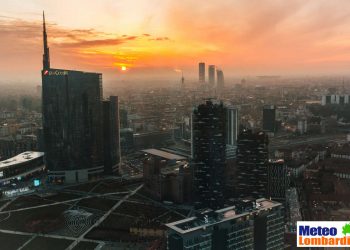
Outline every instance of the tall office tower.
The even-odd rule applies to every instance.
[[[204,62],[200,62],[199,65],[199,82],[201,83],[205,83],[205,64]]]
[[[183,75],[183,71],[182,73],[181,82],[181,89],[184,90],[185,88],[185,79]]]
[[[103,101],[103,117],[104,149],[104,169],[106,174],[118,173],[118,169],[121,157],[120,136],[119,108],[118,96],[110,96],[109,100]]]
[[[121,129],[127,128],[129,127],[128,116],[128,111],[125,109],[121,108],[119,111],[120,115],[120,125]]]
[[[224,87],[224,75],[222,70],[219,69],[215,72],[217,72],[217,88],[218,92],[222,93],[221,92],[223,91]]]
[[[223,206],[224,198],[223,200],[224,176],[223,176],[225,165],[226,133],[226,120],[227,110],[222,103],[218,104],[214,104],[211,100],[207,100],[205,104],[201,104],[193,111],[192,120],[192,159],[194,170],[194,183],[196,201],[194,205],[198,208],[203,208],[208,207],[214,209],[216,209]]]
[[[273,200],[280,201],[278,202],[284,203],[286,198],[286,190],[288,189],[289,185],[289,179],[287,169],[287,167],[283,159],[278,159],[280,160],[270,160],[268,164],[268,180],[267,193],[267,197]]]
[[[231,159],[235,158],[236,154],[237,140],[239,125],[238,110],[236,107],[228,106],[227,109],[227,123],[226,144],[226,159]]]
[[[214,87],[215,85],[215,65],[209,65],[208,68],[208,77],[209,85],[210,87]]]
[[[102,75],[97,73],[91,73],[50,68],[49,52],[47,44],[47,39],[45,21],[44,22],[44,49],[42,77],[42,96],[43,132],[45,151],[46,166],[48,170],[49,180],[63,182],[75,182],[84,181],[95,175],[98,175],[104,171],[103,166],[103,142],[102,119]]]
[[[134,149],[134,136],[133,129],[131,128],[122,128],[120,131],[120,136],[121,154],[123,155],[132,152]]]
[[[184,249],[213,250],[248,249],[261,250],[284,249],[284,213],[282,205],[277,202],[265,199],[260,199],[255,201],[240,201],[233,206],[214,211],[211,210],[200,213],[193,217],[166,224],[167,229],[167,249],[172,250]]]
[[[276,132],[276,109],[274,105],[265,105],[263,108],[263,130],[267,132],[272,132],[272,133]]]
[[[260,132],[254,133],[250,130],[244,130],[238,135],[237,150],[237,164],[238,168],[237,173],[237,186],[236,190],[239,197],[252,197],[257,198],[266,197],[267,181],[268,148],[268,137],[264,132]]]

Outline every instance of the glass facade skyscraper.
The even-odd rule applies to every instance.
[[[103,169],[103,143],[102,120],[102,74],[65,70],[49,69],[42,72],[42,89],[43,93],[42,97],[43,127],[45,150],[45,156],[49,177],[53,179],[71,182],[84,180],[88,179],[89,172],[77,170],[90,170],[96,173]]]
[[[49,180],[55,182],[75,182],[86,181],[92,177],[100,175],[104,172],[109,173],[115,172],[116,167],[120,159],[118,101],[117,97],[111,97],[105,107],[105,116],[103,115],[102,80],[102,74],[51,68],[45,23],[45,19],[43,19],[43,38],[44,46],[42,80],[42,107],[43,139],[45,151],[45,161],[48,172]]]

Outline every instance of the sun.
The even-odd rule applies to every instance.
[[[124,71],[128,70],[127,69],[126,66],[121,66],[121,70]]]

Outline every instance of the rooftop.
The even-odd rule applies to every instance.
[[[0,169],[3,168],[4,168],[30,161],[44,156],[44,153],[42,152],[27,151],[18,155],[3,161],[0,161]]]
[[[156,156],[169,160],[184,160],[187,158],[179,155],[178,155],[167,152],[161,150],[155,149],[146,149],[141,151],[151,155]]]
[[[214,211],[210,210],[204,212],[198,216],[185,219],[166,224],[167,227],[179,233],[183,234],[195,231],[212,225],[244,216],[254,214],[258,212],[270,209],[281,205],[282,204],[277,202],[263,198],[255,201],[251,201],[245,200],[240,203],[252,204],[245,207],[243,211],[239,211],[237,205]]]

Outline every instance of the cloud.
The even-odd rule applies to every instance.
[[[169,41],[170,40],[169,37],[157,37],[153,38],[150,38],[149,41]]]
[[[59,24],[48,23],[49,46],[51,50],[53,65],[86,69],[99,70],[108,68],[112,70],[115,63],[121,63],[144,69],[167,68],[173,73],[173,69],[177,67],[195,72],[198,60],[219,66],[224,70],[226,75],[239,73],[243,74],[272,72],[322,72],[346,72],[350,61],[350,0],[287,0],[227,0],[207,1],[189,0],[184,1],[160,0],[155,1],[143,0],[115,1],[111,0],[97,6],[104,6],[97,22],[85,16],[78,18],[80,27],[96,27],[92,29],[75,29],[59,26],[63,23],[70,26],[75,17],[71,15]],[[16,66],[27,70],[40,69],[42,50],[42,23],[11,18],[4,10],[0,19],[0,54],[7,59],[0,61],[0,74],[11,70]],[[90,1],[88,6],[82,5],[82,10],[87,13],[96,12],[96,4]],[[81,6],[82,0],[76,0],[74,4]],[[113,31],[118,30],[120,34],[114,32],[110,33],[101,30]],[[57,1],[53,1],[55,6],[61,4]],[[58,21],[62,13],[54,18]]]
[[[103,32],[93,29],[71,29],[60,26],[54,23],[47,23],[48,40],[51,54],[51,60],[54,67],[63,67],[67,68],[78,65],[79,69],[86,70],[98,70],[113,69],[116,62],[121,62],[127,65],[133,64],[141,55],[133,48],[138,48],[143,46],[147,47],[150,40],[161,41],[170,39],[167,37],[154,37],[150,34],[146,33],[139,35],[120,35]],[[5,71],[10,72],[19,67],[34,72],[39,70],[41,66],[42,46],[42,23],[37,21],[28,21],[17,19],[2,18],[0,21],[0,54],[8,59],[0,61],[0,73]],[[121,46],[127,47],[123,50]]]
[[[252,0],[248,1],[230,0],[213,2],[209,1],[201,2],[200,6],[196,0],[174,1],[170,3],[165,23],[174,37],[188,44],[193,44],[198,52],[193,58],[199,60],[203,60],[229,68],[237,70],[262,71],[266,70],[304,72],[310,69],[317,71],[319,66],[324,69],[324,65],[317,64],[317,58],[323,61],[328,58],[330,64],[328,70],[337,71],[339,66],[331,63],[336,58],[334,54],[340,55],[339,49],[346,50],[343,42],[343,46],[339,45],[339,41],[350,41],[350,16],[347,12],[350,8],[350,2],[343,0],[330,1],[322,0],[317,1],[293,0],[288,1],[280,0]],[[315,63],[310,62],[311,57]]]
[[[116,38],[98,39],[94,39],[90,40],[84,39],[77,39],[77,41],[73,42],[64,42],[60,44],[62,47],[79,48],[89,47],[108,46],[114,46],[119,45],[125,43],[129,41],[135,40],[139,37],[135,36],[123,36],[120,38]]]

